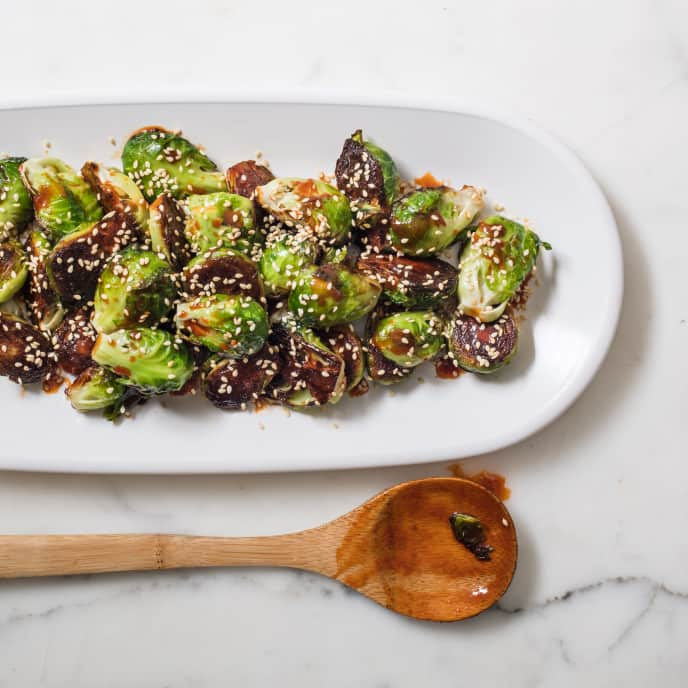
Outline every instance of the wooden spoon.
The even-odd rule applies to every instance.
[[[384,491],[347,514],[325,525],[296,533],[265,537],[226,538],[152,534],[104,535],[0,535],[0,578],[7,578],[219,566],[284,566],[312,571],[336,579],[382,605],[406,616],[437,621],[454,621],[474,616],[491,606],[507,590],[515,570],[517,554],[516,532],[508,511],[494,495],[476,483],[460,478],[430,478],[400,484]],[[481,521],[486,544],[492,547],[489,560],[480,560],[456,538],[448,518],[455,512],[470,514]]]

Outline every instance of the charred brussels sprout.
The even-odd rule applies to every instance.
[[[201,194],[227,190],[226,183],[223,175],[212,161],[195,146],[179,134],[157,127],[147,127],[134,132],[127,141],[122,152],[122,163],[124,172],[134,180],[148,202],[152,202],[162,193],[168,193],[177,198],[182,198],[191,194]]]
[[[124,328],[150,326],[159,323],[171,309],[177,293],[177,287],[169,264],[151,251],[140,250],[129,247],[111,258],[99,278],[94,299],[94,311],[92,322],[97,331],[107,333]]]
[[[360,258],[357,264],[357,270],[382,286],[385,298],[392,303],[408,309],[421,308],[434,308],[456,292],[458,274],[456,268],[444,261],[435,258],[415,259],[391,255],[368,255]]]
[[[191,342],[202,345],[215,352],[219,352],[228,357],[235,358],[252,355],[261,349],[266,340],[269,328],[266,311],[258,302],[249,297],[215,294],[210,296],[201,296],[191,301],[178,304],[175,321],[178,328]]]
[[[145,394],[160,394],[180,390],[194,373],[194,362],[188,349],[183,343],[168,332],[146,328],[139,328],[131,330],[118,330],[112,333],[99,335],[92,352],[93,360],[119,376],[125,384],[134,386]]]
[[[430,311],[410,311],[391,314],[378,322],[371,340],[384,357],[400,366],[410,368],[432,359],[439,353],[444,343],[442,332],[442,323],[438,317]]]
[[[56,158],[35,158],[24,161],[20,168],[23,179],[32,195],[36,221],[51,234],[52,239],[56,241],[70,234],[86,223],[93,223],[103,216],[96,194],[84,180],[67,164]]]
[[[62,322],[55,331],[53,338],[53,343],[59,365],[66,372],[73,375],[78,375],[93,364],[91,353],[96,340],[97,334],[90,321],[90,311],[86,308],[82,308],[66,315]]]
[[[492,216],[481,222],[473,231],[460,256],[460,272],[458,286],[459,305],[462,312],[484,322],[492,322],[503,314],[509,302],[533,268],[541,245],[549,249],[549,244],[542,242],[536,234],[519,223],[500,216]]]
[[[317,246],[297,235],[282,233],[274,238],[268,237],[268,242],[262,253],[259,264],[260,270],[266,290],[271,296],[279,296],[284,295],[292,289],[299,275],[303,269],[314,264],[318,256]]]
[[[238,163],[229,168],[226,173],[227,185],[230,192],[249,198],[254,198],[256,188],[269,182],[274,179],[274,176],[268,168],[251,160],[246,160]]]
[[[232,248],[249,253],[253,246],[263,244],[264,236],[256,224],[255,208],[252,201],[242,196],[225,192],[211,194],[190,196],[187,200],[187,218],[185,228],[185,235],[194,252],[201,253],[217,248]]]
[[[355,388],[362,382],[365,370],[365,363],[362,342],[351,325],[343,325],[330,328],[327,332],[322,334],[322,338],[331,351],[341,357],[344,362],[346,383],[344,391],[350,391]]]
[[[103,367],[93,365],[83,370],[80,374],[66,390],[66,394],[73,408],[80,412],[89,412],[112,409],[119,406],[122,397],[127,387],[120,379]]]
[[[209,296],[216,293],[225,294],[229,296],[241,295],[248,296],[261,303],[265,304],[265,297],[261,277],[256,265],[250,259],[240,252],[229,249],[218,249],[194,258],[187,266],[181,274],[183,293],[185,297],[205,295]]]
[[[0,376],[7,376],[13,381],[23,385],[38,382],[44,379],[51,369],[51,349],[49,341],[40,330],[19,318],[4,312],[0,312]]]
[[[411,256],[428,256],[438,253],[456,241],[462,232],[473,220],[482,209],[484,204],[482,192],[470,186],[465,186],[458,191],[445,187],[424,188],[410,192],[394,203],[390,220],[390,236],[393,247],[402,253]]]
[[[218,356],[211,357],[204,366],[202,380],[202,387],[205,395],[212,404],[219,408],[233,410],[244,410],[249,403],[254,403],[264,392],[279,370],[280,361],[277,348],[267,344],[259,353],[237,359],[230,359]]]
[[[352,216],[348,200],[345,195],[332,186],[320,180],[280,177],[256,189],[256,197],[259,204],[273,216],[288,227],[309,232],[324,245],[330,244],[334,245],[343,243],[349,237],[352,224]]]
[[[374,342],[373,336],[380,321],[390,314],[389,305],[384,303],[378,305],[369,315],[366,321],[365,332],[365,344],[364,349],[368,374],[372,380],[384,385],[390,385],[401,381],[410,375],[412,368],[401,366],[387,358],[383,354]]]
[[[341,398],[347,386],[345,365],[343,359],[324,344],[322,340],[312,330],[295,328],[293,324],[280,322],[274,325],[272,335],[274,341],[279,347],[282,358],[282,366],[269,387],[267,393],[269,397],[295,408],[337,403]]]
[[[81,173],[84,179],[96,194],[101,205],[106,212],[113,211],[131,215],[143,232],[148,232],[149,212],[148,204],[137,186],[131,178],[118,169],[111,167],[104,170],[95,162],[87,162],[82,166]]]
[[[171,195],[166,193],[161,195],[150,205],[149,228],[149,234],[153,251],[168,261],[175,270],[181,270],[192,257],[192,252],[185,235],[186,217],[184,209]]]
[[[465,370],[476,373],[484,374],[491,373],[501,368],[511,361],[517,352],[518,342],[518,326],[512,315],[505,313],[496,320],[486,324],[466,315],[457,314],[448,327],[447,338],[451,357]]]
[[[4,243],[0,243],[0,303],[6,302],[19,292],[26,281],[28,274],[26,257],[20,245],[15,242],[8,242]]]
[[[302,271],[288,299],[288,307],[296,316],[302,326],[326,328],[336,325],[350,323],[364,316],[375,307],[382,289],[363,275],[354,272],[340,264],[326,264],[308,268]]]
[[[30,275],[29,286],[31,312],[40,329],[44,331],[53,331],[60,323],[64,315],[64,310],[57,294],[50,283],[47,271],[47,260],[52,248],[49,239],[42,230],[35,228],[30,233],[27,246],[29,251],[29,271]]]
[[[362,131],[359,129],[346,141],[336,165],[335,172],[339,189],[343,191],[352,202],[354,209],[354,215],[357,225],[364,227],[371,226],[387,213],[392,203],[399,194],[400,178],[396,165],[388,153],[369,141],[363,139]]]
[[[25,162],[26,158],[14,157],[0,159],[0,241],[16,238],[25,228],[32,218],[33,214],[33,206],[31,197],[21,178],[20,169],[21,164]]]
[[[55,245],[46,260],[47,272],[52,286],[64,302],[77,302],[86,301],[93,296],[101,270],[111,256],[140,238],[139,229],[131,217],[114,211],[93,225],[87,225],[62,239]]]

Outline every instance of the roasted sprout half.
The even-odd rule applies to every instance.
[[[110,259],[99,277],[94,299],[94,311],[92,321],[97,331],[107,333],[124,328],[151,326],[160,323],[173,306],[173,302],[177,294],[177,286],[170,265],[153,252],[128,247]]]
[[[191,247],[187,241],[185,234],[186,220],[185,212],[181,205],[169,194],[163,193],[150,206],[149,224],[148,228],[152,249],[168,262],[177,271],[182,269],[192,257]]]
[[[112,333],[99,335],[92,351],[93,360],[119,376],[125,384],[134,386],[145,394],[158,394],[179,391],[194,373],[194,363],[190,352],[183,342],[166,331],[146,328],[138,328],[130,330],[118,330]]]
[[[440,351],[444,343],[441,320],[431,311],[410,311],[394,313],[383,318],[377,323],[370,341],[384,357],[401,367],[411,368],[435,357]]]
[[[215,294],[210,296],[200,296],[190,301],[178,304],[175,321],[177,328],[189,341],[206,347],[213,352],[219,352],[230,358],[239,358],[252,355],[261,349],[266,340],[269,328],[267,314],[259,302],[247,296],[229,296],[225,294]]]
[[[303,240],[303,236],[280,232],[268,236],[267,243],[262,253],[259,263],[260,270],[267,293],[273,296],[282,296],[288,293],[294,286],[298,277],[305,267],[314,265],[318,257],[318,249],[313,243]]]
[[[470,372],[482,374],[492,373],[509,363],[516,354],[518,345],[518,325],[511,314],[505,313],[493,322],[483,323],[469,316],[457,314],[448,326],[447,339],[451,357],[456,360],[461,368]]]
[[[461,311],[483,322],[492,322],[503,314],[509,302],[535,265],[540,246],[550,248],[549,244],[542,242],[536,234],[519,223],[500,216],[492,216],[482,221],[472,232],[460,256],[460,272],[458,286],[458,294]]]
[[[124,172],[134,180],[148,202],[152,202],[162,193],[168,193],[177,198],[182,198],[191,194],[202,194],[227,190],[224,176],[212,161],[195,146],[179,134],[159,127],[146,127],[133,133],[125,144],[122,153],[122,163]]]
[[[6,302],[17,294],[23,286],[26,281],[28,275],[27,262],[24,252],[19,244],[13,241],[4,243],[0,243],[0,303]]]
[[[82,370],[79,376],[66,388],[66,394],[73,408],[80,412],[90,412],[110,409],[119,406],[120,400],[126,389],[126,385],[116,376],[103,367],[92,365]]]
[[[54,158],[33,158],[22,163],[20,169],[23,179],[33,198],[33,205],[37,222],[50,233],[52,239],[56,241],[70,234],[86,223],[93,223],[100,219],[103,214],[95,192],[91,188],[75,170],[61,160]]]
[[[352,271],[342,264],[326,264],[305,269],[299,276],[288,300],[289,309],[295,314],[301,325],[308,327],[327,328],[336,325],[350,323],[364,316],[374,308],[381,293],[381,288],[365,276]]]
[[[34,319],[41,330],[52,332],[60,323],[64,315],[64,309],[56,292],[50,282],[47,270],[47,262],[51,249],[51,243],[44,231],[34,226],[29,236],[27,246],[29,253],[29,268],[30,278],[29,282],[30,308]]]
[[[280,365],[279,349],[268,344],[251,356],[233,359],[216,356],[209,359],[204,366],[202,381],[203,392],[212,404],[219,408],[233,410],[244,410],[249,403],[255,403],[263,394],[269,384],[278,372]]]
[[[341,357],[345,365],[346,391],[350,391],[360,385],[363,380],[365,369],[365,362],[362,342],[351,325],[341,325],[331,328],[326,332],[321,334],[321,339],[331,351]]]
[[[0,158],[0,241],[5,241],[9,239],[16,239],[32,219],[33,215],[33,206],[31,197],[21,178],[20,167],[27,158],[15,157]]]
[[[252,160],[246,160],[238,163],[227,169],[226,176],[228,189],[232,193],[238,194],[247,198],[254,198],[256,188],[266,184],[275,178],[268,168]]]
[[[379,322],[390,314],[388,305],[380,304],[370,313],[366,322],[365,333],[365,348],[366,364],[369,377],[374,381],[384,385],[390,385],[401,381],[410,375],[412,368],[401,366],[385,356],[375,344],[373,337]]]
[[[0,376],[8,376],[12,381],[22,384],[28,384],[38,382],[44,379],[51,369],[51,349],[49,341],[40,330],[19,318],[4,312],[0,312]]]
[[[458,191],[445,187],[424,188],[412,191],[395,202],[392,209],[390,223],[390,231],[391,243],[397,251],[410,256],[431,256],[443,250],[455,242],[465,228],[469,225],[482,209],[484,204],[482,192],[470,186],[465,186]]]
[[[97,334],[90,321],[90,310],[84,307],[67,314],[53,335],[53,343],[59,365],[66,372],[73,375],[78,375],[93,364],[91,353],[96,340]]]

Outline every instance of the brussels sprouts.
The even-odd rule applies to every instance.
[[[32,219],[33,215],[33,206],[31,197],[21,178],[20,166],[27,158],[9,157],[0,160],[0,241],[5,241],[9,239],[16,239]]]
[[[25,254],[20,245],[15,242],[8,242],[4,243],[0,243],[0,303],[7,301],[20,291],[26,281],[28,273]]]
[[[435,357],[440,351],[444,343],[441,320],[431,311],[410,311],[391,314],[381,319],[377,324],[371,339],[376,348],[389,360],[403,367],[414,367]]]
[[[505,313],[496,320],[488,323],[483,323],[469,316],[457,313],[447,328],[447,338],[450,356],[465,370],[476,373],[489,374],[509,363],[516,354],[518,346],[518,326],[513,316],[509,313]]]
[[[345,391],[350,391],[356,387],[362,382],[365,370],[365,365],[363,347],[360,339],[351,325],[341,325],[329,329],[322,337],[330,350],[342,358],[345,366],[345,376],[346,382]]]
[[[303,326],[325,328],[354,321],[364,316],[374,308],[381,293],[381,288],[366,277],[354,272],[342,265],[325,264],[308,268],[302,271],[288,299],[288,306]]]
[[[389,307],[385,304],[380,304],[369,315],[366,322],[364,351],[366,356],[366,364],[369,377],[374,381],[387,386],[401,381],[410,375],[413,368],[401,366],[384,356],[375,344],[373,337],[379,322],[389,314]]]
[[[242,196],[225,192],[190,196],[187,200],[187,217],[184,234],[195,253],[201,253],[220,247],[233,248],[249,253],[253,246],[263,244],[264,236],[256,224],[255,208],[252,201]]]
[[[387,152],[370,142],[363,139],[362,131],[359,129],[346,141],[336,165],[335,172],[339,189],[345,193],[354,206],[354,217],[358,226],[372,226],[385,214],[399,193],[400,179],[398,171],[394,162]]]
[[[101,366],[92,365],[83,370],[79,375],[69,386],[65,392],[73,408],[80,412],[88,412],[112,409],[120,406],[120,401],[127,388],[123,381]]]
[[[274,235],[268,237],[267,244],[262,253],[259,265],[264,284],[268,293],[273,296],[279,296],[287,294],[293,287],[298,276],[305,267],[313,265],[318,258],[318,249],[316,245],[306,240],[300,235],[279,232]]]
[[[192,257],[192,252],[185,235],[186,217],[184,209],[170,194],[163,193],[150,206],[149,226],[148,225],[152,248],[155,252],[168,261],[173,268],[178,271],[182,269]]]
[[[218,249],[194,258],[187,266],[181,274],[183,292],[186,299],[190,296],[208,296],[217,293],[233,296],[237,295],[248,296],[265,305],[265,298],[261,276],[255,264],[250,259],[240,252],[229,249]]]
[[[101,205],[106,212],[115,211],[131,215],[134,220],[144,233],[148,231],[149,213],[149,207],[140,190],[130,177],[114,167],[109,167],[104,172],[96,162],[86,162],[81,169],[81,175],[96,194]]]
[[[91,354],[94,361],[122,378],[125,384],[134,386],[146,394],[158,394],[177,391],[182,388],[194,372],[194,364],[191,354],[182,341],[165,331],[146,328],[139,328],[130,330],[120,330],[107,334],[99,334]]]
[[[86,225],[59,241],[48,256],[46,262],[47,272],[52,286],[63,301],[87,301],[93,296],[101,270],[111,256],[139,238],[139,228],[130,216],[114,211],[107,215],[99,222],[92,225]]]
[[[227,185],[230,192],[252,199],[255,195],[255,191],[258,186],[264,185],[273,180],[274,176],[268,168],[251,160],[247,160],[238,163],[229,168],[226,173]]]
[[[288,227],[309,232],[324,245],[343,243],[349,237],[352,223],[352,215],[347,198],[334,187],[320,180],[281,177],[256,188],[256,196],[258,203],[276,218]]]
[[[390,221],[390,232],[391,242],[394,248],[404,254],[414,256],[428,256],[438,253],[456,241],[462,232],[473,220],[482,209],[484,204],[482,191],[470,186],[465,186],[458,191],[445,187],[422,188],[408,193],[393,204]]]
[[[459,305],[462,312],[484,322],[492,322],[503,314],[509,302],[533,268],[541,245],[548,249],[550,245],[541,241],[536,234],[519,223],[500,216],[493,216],[484,220],[473,231],[460,256],[460,272],[458,286]]]
[[[431,258],[415,259],[388,254],[389,255],[369,255],[361,257],[357,264],[357,270],[382,286],[385,298],[392,303],[408,309],[423,309],[436,307],[456,292],[458,274],[455,268],[443,260]]]
[[[111,258],[99,278],[94,299],[94,311],[92,322],[97,331],[107,333],[124,328],[149,326],[159,323],[171,309],[177,293],[177,287],[169,264],[152,251],[140,250],[129,247]]]
[[[290,322],[278,322],[273,326],[272,338],[279,347],[282,355],[282,366],[267,390],[267,395],[271,398],[296,408],[335,403],[341,399],[347,384],[344,360],[328,348],[312,330],[295,328]]]
[[[213,356],[207,361],[203,371],[202,385],[205,396],[218,408],[234,410],[245,409],[249,403],[254,402],[260,397],[279,370],[280,362],[278,347],[267,345],[251,356],[235,359]]]
[[[19,318],[4,312],[0,312],[0,376],[8,376],[12,381],[22,384],[27,384],[41,381],[51,371],[51,349],[49,341],[40,330]]]
[[[239,358],[253,354],[260,350],[265,342],[269,329],[267,315],[263,307],[252,298],[243,296],[230,296],[223,294],[216,294],[209,296],[200,296],[191,301],[178,304],[175,321],[178,329],[192,342],[202,345],[215,352],[219,352],[230,358]]]
[[[96,340],[97,334],[90,321],[90,309],[82,308],[68,313],[54,332],[53,343],[59,365],[66,372],[73,375],[78,375],[84,370],[92,365],[91,353]]]
[[[25,184],[32,194],[35,217],[39,224],[49,232],[55,241],[72,233],[83,224],[95,222],[101,218],[103,213],[95,193],[73,168],[56,158],[36,158],[23,161],[20,170]]]
[[[201,194],[227,190],[224,175],[217,169],[216,165],[195,146],[177,133],[158,127],[146,127],[133,133],[127,141],[122,152],[122,163],[124,172],[134,180],[148,202],[152,202],[162,193],[168,193],[177,199],[193,194]]]
[[[29,235],[27,246],[29,253],[29,278],[30,308],[34,319],[37,323],[39,328],[44,331],[53,331],[60,323],[64,315],[64,309],[56,293],[50,284],[46,262],[51,250],[51,244],[45,233],[38,228],[34,228]]]

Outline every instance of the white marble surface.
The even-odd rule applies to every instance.
[[[350,2],[333,6],[302,1],[249,3],[118,2],[115,11],[71,0],[55,3],[31,1],[3,13],[1,98],[11,101],[61,94],[153,93],[183,83],[206,90],[240,88],[340,88],[366,95],[384,90],[413,96],[454,93],[480,105],[524,113],[557,134],[579,153],[606,191],[618,220],[624,245],[627,285],[620,327],[606,363],[591,387],[562,419],[519,446],[465,462],[468,469],[487,468],[505,473],[514,493],[508,505],[520,530],[521,558],[515,581],[499,608],[461,624],[435,625],[402,619],[328,581],[302,573],[267,571],[211,571],[14,582],[0,584],[0,686],[122,687],[283,686],[381,687],[496,685],[524,686],[685,686],[688,667],[688,465],[688,363],[688,309],[686,302],[688,135],[688,7],[682,0],[546,2],[426,2],[409,12],[398,3]],[[13,532],[175,531],[214,534],[266,533],[310,526],[337,515],[382,488],[407,478],[446,473],[445,465],[337,473],[188,478],[0,474],[0,531]]]

